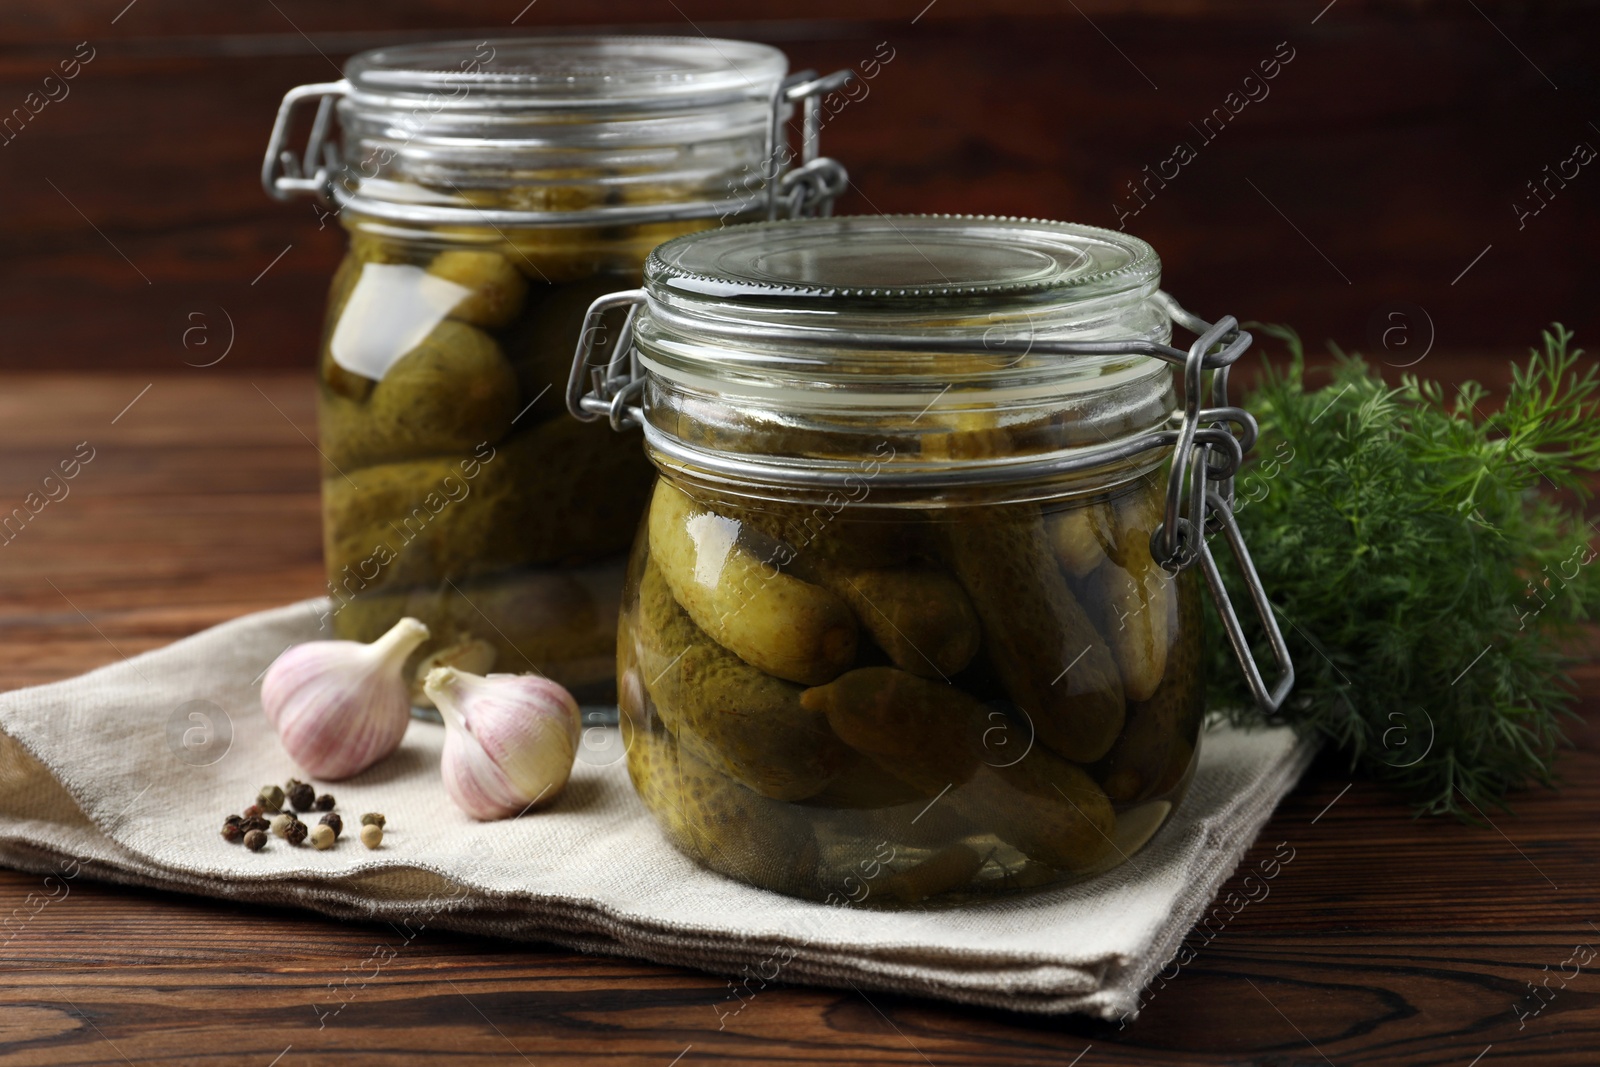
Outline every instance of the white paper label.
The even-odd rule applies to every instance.
[[[471,290],[412,265],[367,263],[345,306],[330,343],[331,356],[340,367],[373,380],[381,380],[390,367],[425,338]]]

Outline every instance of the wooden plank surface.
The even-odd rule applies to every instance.
[[[1192,940],[1197,954],[1149,993],[1146,1013],[1125,1028],[1078,1019],[1043,1019],[884,995],[772,985],[737,1012],[725,977],[427,930],[407,942],[394,928],[72,881],[69,894],[46,904],[40,877],[0,871],[0,916],[12,916],[0,945],[0,1061],[9,1064],[192,1064],[597,1063],[651,1067],[694,1063],[1073,1064],[1313,1065],[1492,1064],[1593,1065],[1600,1042],[1600,957],[1578,968],[1574,947],[1600,944],[1600,730],[1600,668],[1581,670],[1582,702],[1563,793],[1528,793],[1490,829],[1411,819],[1405,808],[1324,758],[1280,809],[1241,868],[1246,873],[1280,849],[1294,850],[1267,895]],[[310,377],[297,375],[247,377],[195,370],[182,375],[0,377],[0,503],[19,501],[84,441],[95,451],[63,499],[48,504],[13,541],[0,545],[0,687],[56,679],[166,642],[241,613],[318,592],[320,571]]]

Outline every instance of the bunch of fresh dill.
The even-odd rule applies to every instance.
[[[1394,388],[1359,358],[1338,353],[1328,386],[1309,390],[1299,337],[1281,327],[1264,330],[1289,346],[1288,368],[1267,371],[1245,405],[1262,424],[1255,455],[1236,481],[1238,518],[1295,660],[1298,684],[1277,718],[1337,744],[1356,768],[1390,785],[1424,812],[1479,820],[1488,805],[1504,806],[1507,792],[1533,784],[1554,785],[1554,763],[1571,694],[1565,669],[1583,636],[1578,624],[1600,606],[1600,567],[1593,566],[1595,529],[1581,513],[1600,463],[1600,385],[1593,360],[1568,346],[1572,335],[1557,324],[1519,367],[1498,412],[1476,382],[1459,387],[1451,399],[1440,385],[1408,375]],[[1225,641],[1213,628],[1212,705],[1234,707],[1237,721],[1260,721]],[[1221,542],[1214,542],[1237,605],[1247,605]],[[1257,649],[1265,673],[1271,655]]]

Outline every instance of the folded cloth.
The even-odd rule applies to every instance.
[[[726,1000],[707,1005],[707,1017],[732,1015],[762,983],[789,982],[895,991],[1034,1013],[1086,1012],[1112,1020],[1137,1009],[1139,990],[1170,957],[1310,759],[1311,748],[1285,730],[1210,729],[1189,795],[1167,826],[1130,863],[1082,884],[966,906],[894,911],[813,904],[742,885],[704,869],[671,848],[631,789],[617,730],[591,730],[565,794],[552,808],[504,822],[477,823],[458,812],[446,798],[437,772],[444,728],[416,720],[396,753],[354,779],[329,786],[350,829],[330,851],[291,847],[275,837],[259,854],[225,842],[219,832],[224,816],[247,807],[263,784],[282,783],[298,771],[263,718],[258,699],[259,677],[284,647],[317,637],[325,601],[310,601],[237,619],[168,646],[70,680],[0,695],[0,865],[312,910],[349,919],[388,920],[381,937],[398,942],[429,926],[544,942],[742,976]],[[355,841],[354,824],[368,810],[387,814],[382,848],[369,851]]]

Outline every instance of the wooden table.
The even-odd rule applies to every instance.
[[[1247,872],[1284,842],[1294,855],[1263,898],[1234,915],[1171,980],[1151,992],[1144,1016],[1126,1028],[1078,1019],[1035,1018],[884,995],[779,986],[763,991],[720,1032],[716,1009],[729,993],[725,979],[693,971],[429,931],[402,950],[320,1030],[316,1010],[394,931],[281,911],[82,883],[34,915],[0,951],[0,1060],[7,1064],[365,1064],[443,1060],[487,1064],[582,1062],[663,1067],[674,1063],[1137,1064],[1384,1065],[1594,1064],[1600,1056],[1600,956],[1573,973],[1575,946],[1600,946],[1600,734],[1600,669],[1579,671],[1583,696],[1563,793],[1530,793],[1487,828],[1413,819],[1386,794],[1325,758],[1278,811],[1242,868]],[[48,682],[159,645],[244,612],[315,594],[321,589],[312,395],[308,377],[226,377],[212,369],[183,377],[13,376],[0,381],[0,513],[7,512],[84,441],[95,451],[62,500],[52,501],[0,550],[0,686]],[[0,916],[41,890],[39,877],[0,871]]]

